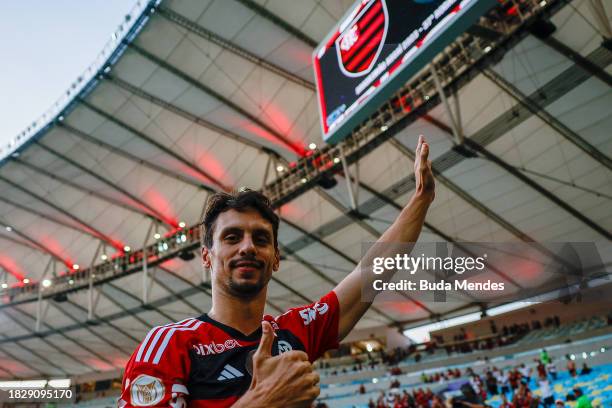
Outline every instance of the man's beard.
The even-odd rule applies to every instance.
[[[246,298],[253,298],[258,295],[265,286],[266,285],[264,273],[262,272],[259,277],[258,281],[255,283],[239,283],[234,280],[232,274],[230,274],[229,282],[228,286],[231,293],[237,297]]]

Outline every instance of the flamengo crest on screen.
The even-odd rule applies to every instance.
[[[384,45],[388,29],[389,21],[387,8],[385,0],[371,0],[362,7],[355,16],[339,35],[335,42],[339,66],[345,75],[351,77],[357,77],[365,75],[370,72],[376,61]]]

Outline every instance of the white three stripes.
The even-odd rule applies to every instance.
[[[232,379],[245,376],[245,375],[232,366],[228,364],[226,364],[223,370],[217,379],[219,381],[225,380]]]
[[[153,360],[153,364],[158,364],[169,342],[175,331],[196,330],[203,322],[193,318],[188,318],[176,323],[172,323],[155,327],[151,330],[149,332],[139,348],[135,362],[148,362],[159,340],[165,332],[166,334]]]

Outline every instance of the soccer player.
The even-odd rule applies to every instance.
[[[279,270],[280,256],[277,240],[279,220],[266,197],[256,191],[243,191],[235,194],[217,193],[209,199],[202,224],[202,264],[211,270],[212,286],[212,306],[209,312],[201,316],[153,328],[135,351],[127,364],[122,384],[122,393],[118,403],[119,408],[138,406],[187,407],[308,407],[319,394],[319,378],[311,364],[326,351],[337,347],[372,304],[361,300],[362,279],[380,279],[382,275],[367,274],[362,278],[359,265],[331,291],[312,304],[291,309],[277,317],[264,315],[268,283],[273,273]],[[422,228],[427,210],[434,197],[434,180],[428,155],[430,148],[421,135],[418,141],[414,166],[416,187],[413,196],[378,242],[408,243],[416,242]],[[391,279],[391,272],[383,278]]]

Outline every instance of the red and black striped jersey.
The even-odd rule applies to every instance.
[[[205,314],[197,318],[192,318],[153,328],[132,355],[126,367],[122,384],[122,393],[118,403],[119,408],[143,406],[182,407],[229,407],[248,390],[251,382],[252,354],[258,347],[261,336],[261,328],[251,334],[246,335],[233,328],[216,321]],[[291,309],[277,317],[266,315],[262,318],[270,322],[276,334],[272,350],[274,356],[290,350],[300,350],[306,352],[312,363],[326,351],[338,347],[339,306],[336,294],[332,291],[313,304]]]

